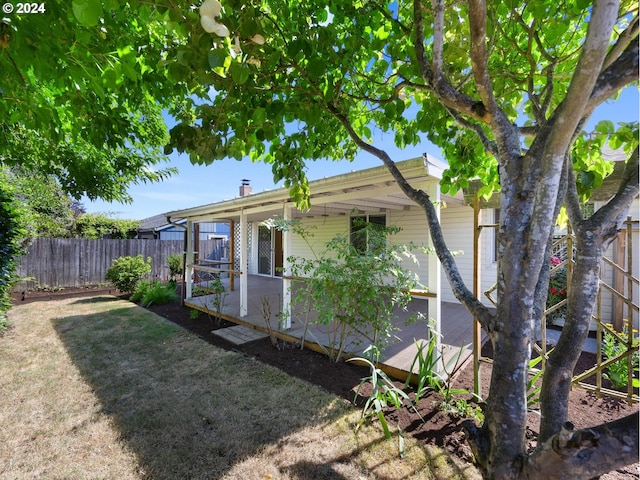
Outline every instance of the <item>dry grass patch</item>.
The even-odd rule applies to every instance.
[[[128,302],[107,296],[86,299],[71,299],[22,305],[11,310],[9,316],[14,326],[0,339],[0,424],[0,478],[153,479],[201,478],[230,479],[325,479],[478,478],[474,471],[465,472],[453,466],[447,456],[407,440],[407,455],[401,460],[394,445],[384,439],[381,429],[368,425],[355,436],[353,428],[360,414],[343,401],[311,385],[244,356],[213,347],[167,321]]]

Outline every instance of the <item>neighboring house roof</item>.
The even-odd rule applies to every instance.
[[[138,226],[139,229],[150,230],[156,230],[162,227],[165,227],[168,223],[166,214],[160,214],[140,220]]]
[[[295,217],[312,216],[347,215],[355,210],[360,210],[364,212],[394,210],[403,210],[415,205],[400,189],[386,167],[380,166],[308,182],[312,209],[302,212],[296,209],[294,213]],[[284,205],[293,206],[295,202],[291,197],[287,188],[279,188],[272,190],[239,197],[234,199],[166,213],[170,218],[187,218],[197,221],[217,219],[223,220],[238,219],[242,212],[249,221],[259,221],[278,213],[282,213]],[[402,172],[408,182],[416,186],[440,180],[442,173],[447,166],[445,163],[431,156],[426,155],[422,157],[395,163],[396,167]],[[446,201],[457,201],[451,197],[445,197]]]
[[[170,224],[167,218],[167,214],[163,213],[139,221],[138,228],[138,232],[157,232],[174,229],[183,231],[176,227],[176,224],[181,225],[185,225],[187,221],[185,218],[172,219]],[[204,233],[213,233],[220,232],[221,228],[215,228],[209,231],[201,231]],[[222,233],[225,234],[223,225]]]

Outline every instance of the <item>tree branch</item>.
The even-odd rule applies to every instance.
[[[604,60],[603,69],[609,68],[626,49],[638,35],[640,29],[638,16],[635,16],[631,22],[618,38]]]
[[[495,141],[491,140],[485,132],[480,124],[471,122],[467,120],[454,110],[447,107],[445,107],[449,113],[459,125],[468,130],[474,131],[479,138],[486,151],[497,157],[498,153],[498,149]]]
[[[453,256],[447,246],[438,220],[436,211],[427,193],[422,190],[415,189],[406,180],[394,162],[385,151],[375,147],[362,139],[355,131],[346,116],[333,105],[328,105],[329,110],[340,122],[358,147],[380,159],[387,168],[405,195],[423,208],[426,214],[429,231],[435,250],[455,296],[479,321],[483,328],[488,332],[492,330],[494,316],[473,294],[466,286],[461,276]]]
[[[486,20],[487,20],[485,0],[470,0],[468,3],[469,7],[469,11],[468,15],[469,19],[471,38],[471,47],[470,56],[473,68],[476,86],[480,96],[492,119],[495,119],[498,109],[494,94],[493,93],[491,81],[488,70],[488,61],[486,47]]]
[[[587,33],[577,65],[566,95],[553,116],[553,121],[557,128],[553,128],[546,143],[546,151],[553,152],[564,152],[568,149],[576,127],[585,114],[585,109],[590,98],[602,67],[604,59],[607,53],[610,36],[617,17],[619,6],[619,0],[595,0]],[[553,162],[558,160],[554,158],[548,159]]]
[[[414,43],[416,59],[422,78],[433,90],[442,104],[476,120],[487,123],[486,112],[483,103],[477,101],[453,88],[444,76],[442,70],[435,72],[432,68],[427,57],[424,45],[425,41],[424,34],[424,19],[422,13],[422,9],[421,0],[414,0],[414,27],[416,33]]]
[[[441,0],[432,0],[433,15],[434,17],[433,24],[434,28],[433,39],[433,60],[434,82],[437,84],[443,79],[443,52],[444,30],[444,2]]]
[[[638,36],[636,32],[635,41],[629,43],[624,52],[611,63],[612,64],[600,74],[594,87],[585,110],[585,116],[590,115],[593,110],[599,105],[610,98],[611,96],[622,88],[638,80],[639,64],[639,53]]]

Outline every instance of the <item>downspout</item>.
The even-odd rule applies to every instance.
[[[180,305],[184,306],[185,295],[186,291],[186,258],[188,245],[187,244],[187,227],[184,225],[178,224],[171,221],[171,217],[167,215],[167,223],[183,230],[183,242],[182,265],[181,292],[180,295]]]

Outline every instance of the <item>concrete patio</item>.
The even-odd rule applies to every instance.
[[[274,331],[278,329],[278,312],[282,311],[282,279],[278,278],[248,275],[248,304],[247,315],[240,317],[239,291],[229,291],[227,278],[222,280],[226,289],[221,317],[234,323],[264,332],[268,332],[262,305],[268,305],[271,311],[270,323]],[[405,377],[417,352],[414,340],[427,341],[428,331],[424,321],[405,324],[408,319],[420,312],[426,313],[429,300],[422,298],[414,298],[406,311],[398,311],[393,324],[399,329],[395,333],[395,339],[382,351],[381,360],[387,372],[397,377]],[[458,354],[460,348],[465,347],[461,360],[467,359],[472,353],[472,342],[473,324],[471,315],[462,305],[450,303],[442,303],[441,321],[442,347],[445,359]],[[324,325],[314,325],[311,315],[306,320],[297,308],[292,311],[291,328],[278,332],[278,336],[292,342],[298,342],[304,338],[306,347],[321,351],[329,344],[328,327]],[[213,295],[203,295],[185,299],[185,305],[203,311],[214,312]],[[344,350],[350,355],[360,355],[368,345],[358,343],[356,338],[350,337]]]

